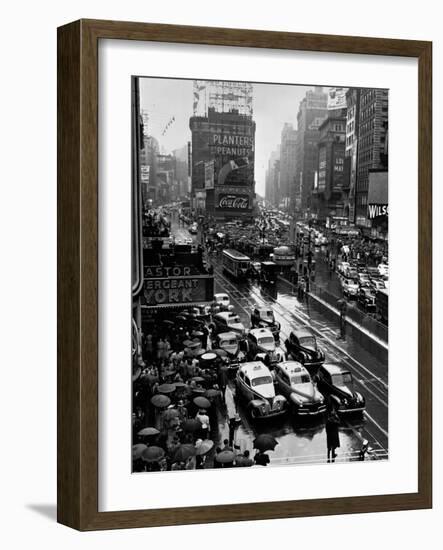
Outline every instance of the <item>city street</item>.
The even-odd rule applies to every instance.
[[[356,418],[343,421],[340,427],[340,447],[337,451],[337,462],[358,460],[363,441],[367,440],[375,458],[385,460],[388,456],[388,373],[387,364],[383,364],[364,349],[350,337],[343,341],[336,341],[339,326],[333,326],[326,318],[309,306],[309,302],[300,302],[294,293],[291,285],[280,279],[274,287],[253,282],[239,282],[224,274],[220,260],[212,257],[211,262],[214,268],[215,282],[215,292],[227,292],[236,311],[245,327],[250,327],[250,314],[253,306],[268,306],[273,309],[276,320],[281,324],[280,345],[284,347],[283,342],[294,328],[308,327],[315,333],[319,345],[325,352],[327,362],[342,363],[350,369],[354,377],[355,387],[366,397],[366,410],[362,418]],[[271,433],[279,443],[270,455],[271,464],[325,462],[326,452],[326,437],[324,419],[297,419],[289,415],[275,420],[252,422],[240,401],[239,412],[242,424],[236,430],[235,441],[243,451],[248,448],[252,453],[253,441],[259,433]],[[197,236],[190,235],[186,228],[173,225],[173,231],[177,239],[191,239],[197,244]],[[229,428],[226,419],[221,419],[220,424],[221,439],[228,436]],[[231,382],[231,387],[235,392],[235,385]]]

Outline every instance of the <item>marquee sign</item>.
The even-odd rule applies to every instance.
[[[197,275],[193,276],[187,276],[156,278],[149,278],[144,281],[142,306],[154,307],[170,305],[171,306],[182,304],[190,305],[204,303],[209,301],[213,298],[214,282],[213,276],[209,275]]]

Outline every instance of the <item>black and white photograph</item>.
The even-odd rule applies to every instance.
[[[389,460],[388,337],[389,267],[388,194],[388,139],[389,89],[337,87],[332,82],[319,85],[183,79],[148,76],[132,76],[132,318],[127,321],[132,334],[132,412],[132,473],[225,468],[326,464]]]

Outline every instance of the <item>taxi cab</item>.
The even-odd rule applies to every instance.
[[[326,402],[324,397],[317,388],[307,370],[301,363],[294,361],[286,361],[276,365],[273,374],[278,389],[286,398],[294,413],[299,416],[318,416],[326,413]]]
[[[218,313],[213,316],[213,320],[215,324],[217,334],[218,333],[232,331],[237,333],[243,336],[245,335],[245,326],[241,322],[239,316],[233,312],[222,312]]]
[[[279,347],[277,347],[274,337],[270,329],[264,328],[256,328],[250,330],[247,336],[247,340],[249,349],[249,357],[254,360],[260,360],[269,365],[277,363],[285,359],[285,352]]]
[[[284,396],[275,394],[274,382],[269,368],[259,361],[245,362],[238,370],[236,376],[236,382],[238,394],[247,404],[248,411],[253,419],[259,419],[272,418],[284,414],[287,409],[287,401]]]

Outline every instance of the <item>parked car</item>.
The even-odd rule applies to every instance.
[[[287,400],[289,405],[295,414],[301,416],[314,416],[323,414],[326,410],[326,404],[324,396],[317,388],[306,368],[301,363],[294,361],[284,361],[275,366],[273,374],[277,389]]]
[[[268,367],[260,361],[254,361],[242,364],[238,370],[236,376],[236,384],[239,398],[243,399],[247,404],[247,408],[249,413],[253,419],[266,418],[270,418],[284,414],[287,409],[287,401],[283,395],[276,395],[273,378]]]
[[[275,319],[274,312],[271,308],[267,307],[254,307],[251,313],[251,326],[254,328],[268,328],[272,333],[276,341],[278,341],[280,336],[280,331],[281,325]]]
[[[367,287],[362,287],[360,288],[357,296],[357,300],[359,304],[365,311],[370,312],[375,310],[375,293],[373,289],[369,286]]]
[[[357,296],[359,288],[358,282],[354,279],[348,278],[344,278],[342,282],[342,291],[344,296],[348,298],[354,298]]]
[[[232,331],[244,336],[246,331],[245,326],[241,322],[239,316],[233,312],[228,311],[218,313],[213,316],[213,320],[215,325],[215,329],[217,333]]]
[[[365,411],[365,399],[360,393],[355,390],[352,373],[345,367],[339,364],[328,364],[321,365],[316,376],[317,386],[319,390],[329,402],[330,406],[335,408],[338,413],[356,413]]]
[[[247,336],[247,342],[249,350],[248,353],[249,359],[254,360],[260,360],[269,366],[284,360],[285,358],[285,354],[283,350],[276,346],[275,338],[270,330],[265,328],[256,328],[250,330]]]
[[[360,272],[362,271],[358,272],[358,282],[361,287],[369,286],[370,282],[370,278],[368,274],[365,272]]]
[[[376,291],[387,289],[384,281],[382,280],[372,279],[371,281],[371,285],[375,292]]]
[[[293,330],[285,342],[286,349],[288,354],[288,359],[290,358],[301,363],[309,369],[316,369],[324,362],[325,358],[324,352],[318,347],[315,335],[308,330],[304,329],[300,329],[298,330]]]

